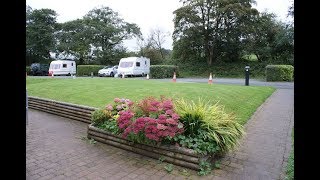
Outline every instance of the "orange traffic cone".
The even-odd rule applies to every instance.
[[[147,74],[146,79],[149,80],[149,74]]]
[[[213,82],[212,77],[212,73],[210,73],[209,80],[208,79],[208,84],[212,84]]]
[[[176,74],[175,71],[173,77],[172,82],[176,82]]]

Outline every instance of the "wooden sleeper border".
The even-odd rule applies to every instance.
[[[91,122],[91,113],[98,108],[96,108],[85,106],[68,103],[47,99],[35,97],[28,97],[28,107],[34,109],[46,112],[60,116],[84,122],[90,124]]]
[[[193,150],[185,148],[172,146],[163,146],[165,145],[158,146],[154,146],[143,144],[138,143],[134,143],[128,140],[121,137],[95,127],[92,124],[88,125],[88,130],[87,137],[103,143],[111,145],[115,147],[119,148],[139,154],[147,156],[152,158],[157,159],[163,158],[163,161],[177,165],[195,170],[200,170],[199,164],[201,160],[206,160],[213,161],[214,157],[208,156],[203,156],[196,153]]]

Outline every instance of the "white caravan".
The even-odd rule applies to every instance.
[[[49,75],[50,77],[53,73],[54,77],[56,75],[75,75],[76,73],[76,65],[75,61],[71,60],[55,60],[50,63],[49,71]]]
[[[124,58],[120,59],[118,69],[118,76],[121,77],[122,75],[129,76],[144,76],[150,73],[150,59],[145,57],[126,57],[128,58]]]

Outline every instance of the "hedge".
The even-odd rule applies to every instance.
[[[179,71],[178,66],[172,65],[151,65],[150,68],[150,78],[156,79],[161,78],[172,78],[174,73],[175,71],[176,73],[176,77],[180,76],[179,75]]]
[[[294,67],[291,65],[267,65],[266,68],[265,72],[266,74],[266,81],[292,81],[293,79]]]
[[[98,71],[104,67],[106,66],[102,65],[77,65],[77,76],[91,76],[91,72],[93,72],[93,75],[96,76],[98,75]]]

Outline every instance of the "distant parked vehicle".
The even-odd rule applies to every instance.
[[[109,77],[114,77],[115,73],[116,75],[118,70],[118,65],[114,66],[105,66],[102,70],[101,68],[98,72],[98,76],[102,77],[111,76]]]
[[[36,76],[38,75],[43,76],[47,76],[48,74],[49,66],[48,64],[34,63],[33,63],[30,65],[30,69],[31,75]]]
[[[118,76],[121,77],[122,75],[127,76],[146,76],[150,71],[150,59],[145,57],[126,57],[128,58],[124,58],[120,59],[119,64],[118,72]]]
[[[72,60],[55,60],[50,63],[49,73],[50,77],[53,73],[54,77],[56,75],[65,75],[69,76],[77,74],[76,73],[76,62]]]

